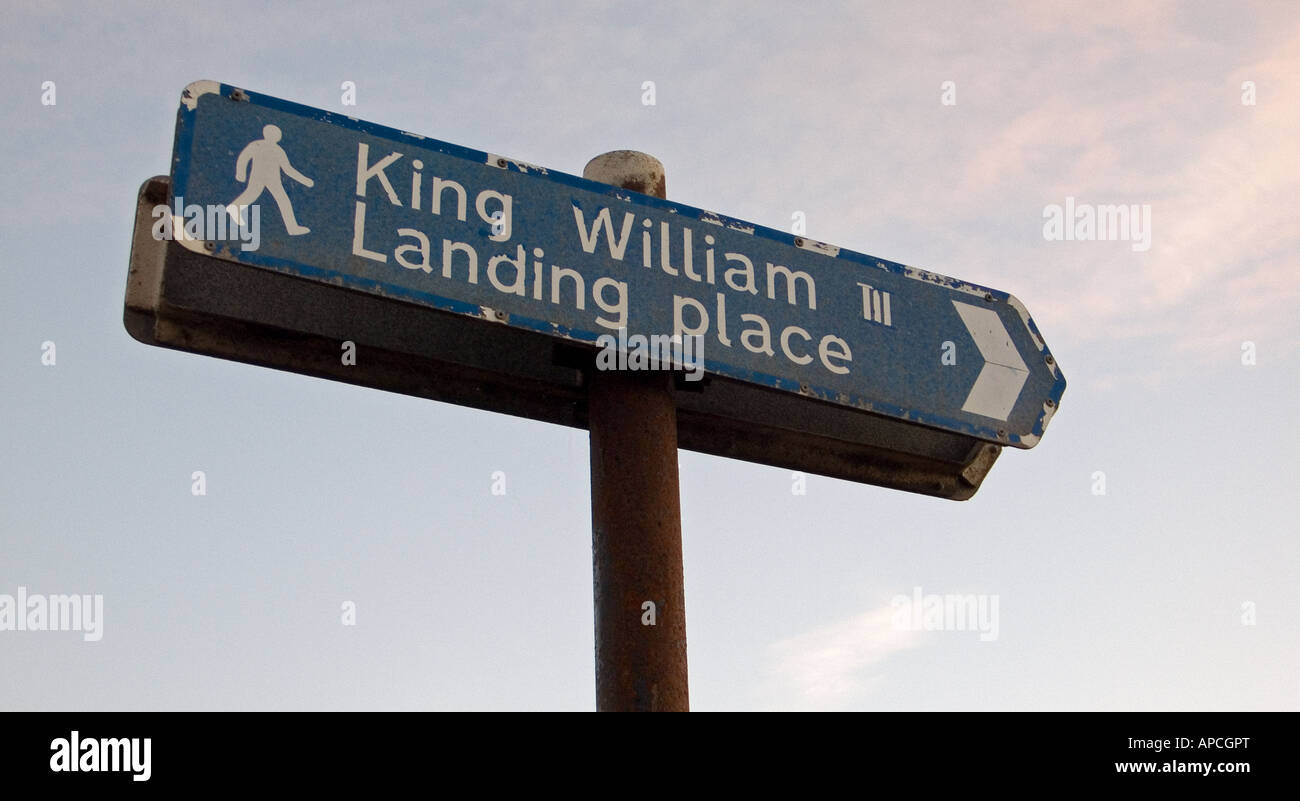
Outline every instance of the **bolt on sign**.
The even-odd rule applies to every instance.
[[[971,497],[1002,447],[1030,448],[1037,444],[1061,399],[1065,380],[1024,305],[1007,293],[632,191],[218,83],[200,80],[182,92],[170,177],[146,181],[139,203],[127,301],[127,326],[140,340],[576,426],[585,426],[582,374],[600,343],[694,336],[708,380],[695,387],[678,386],[679,442],[686,448],[951,498]],[[374,353],[370,370],[341,371],[322,357],[329,341],[358,343],[358,368]]]

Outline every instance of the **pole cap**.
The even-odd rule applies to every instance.
[[[616,150],[599,155],[588,162],[583,171],[583,178],[666,199],[665,167],[657,158],[641,152],[629,150]]]

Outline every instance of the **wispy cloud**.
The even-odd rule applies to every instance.
[[[1190,367],[1232,358],[1241,339],[1272,340],[1279,350],[1297,346],[1293,310],[1300,297],[1300,287],[1294,279],[1300,231],[1293,200],[1300,187],[1300,27],[1294,27],[1274,47],[1248,63],[1223,62],[1221,69],[1162,83],[1156,92],[1144,91],[1133,96],[1081,92],[1077,98],[1042,92],[1043,100],[1004,127],[962,167],[962,193],[996,209],[998,196],[1027,198],[1022,187],[1037,188],[1043,203],[1060,203],[1067,194],[1089,203],[1148,203],[1153,209],[1153,246],[1149,253],[1134,254],[1113,243],[1077,243],[998,248],[1012,261],[1022,260],[1050,278],[1033,284],[1035,315],[1050,320],[1051,333],[1081,342],[1124,341],[1139,337]],[[1212,62],[1218,51],[1213,41],[1180,42],[1158,56],[1176,60],[1193,51]],[[1258,104],[1245,106],[1240,100],[1245,80],[1257,85]],[[1068,83],[1068,71],[1048,73],[1044,87]],[[1117,63],[1100,67],[1119,82],[1124,74]]]
[[[773,693],[780,696],[780,705],[819,709],[840,707],[866,694],[881,678],[880,668],[892,655],[922,644],[925,632],[897,629],[891,624],[895,609],[887,605],[845,620],[828,624],[771,645]]]

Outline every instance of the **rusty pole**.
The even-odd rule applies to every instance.
[[[676,419],[671,373],[655,371],[593,370],[588,377],[595,622],[596,690],[598,711],[689,711]],[[584,169],[583,177],[662,198],[666,197],[664,168],[656,158],[633,151],[615,151],[593,158]]]

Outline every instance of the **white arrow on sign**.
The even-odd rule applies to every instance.
[[[1005,421],[1011,412],[1029,375],[1029,369],[1019,354],[998,314],[990,309],[954,301],[953,305],[976,344],[985,363],[962,408],[963,411]]]

